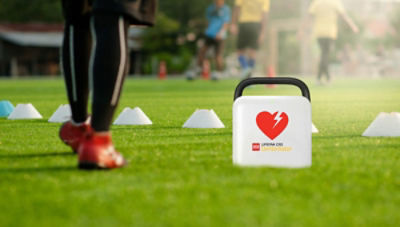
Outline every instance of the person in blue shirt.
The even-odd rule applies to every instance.
[[[206,11],[206,16],[208,23],[208,25],[205,31],[205,45],[200,49],[197,61],[198,66],[194,73],[199,73],[203,65],[206,53],[209,48],[214,48],[215,52],[216,65],[218,73],[213,73],[212,76],[213,79],[217,79],[219,75],[223,70],[224,66],[223,52],[224,48],[224,41],[227,36],[227,30],[229,26],[231,19],[231,10],[229,6],[225,4],[225,0],[215,0],[215,2],[208,7]]]

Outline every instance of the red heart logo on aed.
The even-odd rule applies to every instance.
[[[256,119],[257,125],[262,132],[268,137],[272,140],[273,140],[283,132],[287,126],[289,120],[287,115],[285,112],[281,112],[279,116],[278,115],[279,112],[275,112],[274,114],[270,114],[269,112],[262,112],[257,115]]]

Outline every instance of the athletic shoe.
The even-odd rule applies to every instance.
[[[193,80],[197,78],[200,74],[202,70],[200,67],[196,66],[197,67],[194,67],[186,72],[185,75],[187,80]]]
[[[218,71],[213,71],[211,74],[211,80],[215,80],[214,81],[221,79],[223,75],[223,73]]]
[[[195,75],[192,71],[188,71],[185,73],[186,79],[190,81],[195,79]]]
[[[79,124],[75,124],[71,121],[69,121],[64,123],[61,127],[59,131],[59,136],[62,141],[67,145],[71,147],[76,154],[78,149],[78,148],[82,139],[84,138],[85,134],[86,134],[92,131],[90,124],[87,121],[83,123]]]
[[[127,164],[122,155],[116,151],[112,143],[110,134],[100,134],[92,132],[86,135],[82,141],[78,149],[78,167],[81,169],[109,169],[118,168],[122,167]]]

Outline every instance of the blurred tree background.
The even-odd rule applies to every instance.
[[[145,30],[142,46],[146,57],[142,71],[146,74],[154,73],[160,60],[167,63],[169,73],[182,73],[188,66],[192,62],[197,50],[196,42],[200,39],[206,26],[205,10],[214,0],[199,0],[193,1],[169,0],[167,1],[159,1],[157,20],[156,26]],[[37,0],[33,1],[19,0],[0,0],[0,21],[3,23],[24,23],[33,22],[62,23],[61,0],[57,1],[51,0]],[[286,0],[284,1],[273,1],[271,15],[271,19],[280,19],[290,17],[298,17],[300,14],[300,0]],[[298,56],[297,48],[284,48],[285,44],[283,43],[283,47],[279,48],[283,58],[288,57]],[[229,53],[234,51],[234,41],[232,37],[227,41],[231,43]],[[293,44],[293,36],[283,34],[283,37],[292,37],[287,40]],[[233,6],[234,0],[225,0],[228,5]],[[288,12],[283,14],[282,11]],[[281,39],[286,41],[286,38]]]
[[[154,73],[154,67],[151,65],[157,65],[157,62],[162,60],[167,62],[169,73],[182,72],[190,62],[195,52],[195,42],[197,39],[197,35],[202,33],[206,25],[204,16],[207,5],[214,1],[210,0],[204,1],[193,1],[170,0],[166,1],[159,1],[158,13],[155,26],[145,30],[144,38],[142,43],[145,56],[150,56],[145,61],[143,73]],[[33,1],[21,0],[0,0],[0,23],[30,23],[34,22],[57,23],[63,23],[61,5],[61,0],[56,1],[52,0],[37,0]],[[195,39],[190,42],[186,42],[186,38],[189,33],[196,34]]]
[[[15,23],[18,22],[49,22],[54,23],[62,21],[61,6],[61,0],[36,0],[32,1],[22,0],[0,0],[0,21],[3,22]]]
[[[214,0],[196,0],[192,1],[172,0],[159,0],[158,12],[155,26],[151,28],[145,29],[142,41],[142,50],[145,57],[142,71],[145,74],[155,73],[160,61],[166,61],[169,73],[182,73],[189,66],[197,52],[197,41],[203,37],[203,32],[206,26],[205,11],[207,7]],[[21,0],[0,0],[0,23],[24,23],[33,22],[62,23],[61,0],[37,0],[33,1]],[[382,45],[388,48],[400,48],[400,7],[391,15],[387,15],[390,19],[394,31],[383,40],[371,39],[367,39],[362,36],[353,34],[348,27],[342,20],[340,23],[340,36],[336,43],[336,52],[350,45],[355,46],[361,44],[367,48],[374,49]],[[299,72],[299,61],[293,59],[300,59],[300,43],[298,39],[296,31],[281,31],[278,37],[279,41],[278,50],[279,54],[278,65],[281,74]],[[311,0],[271,0],[270,21],[293,19],[299,21],[305,13],[304,9],[307,8]],[[226,50],[226,55],[231,54],[235,51],[235,37],[229,36],[227,41]],[[361,29],[361,34],[363,34],[363,22],[358,20],[357,15],[353,15],[349,12]],[[226,0],[227,4],[232,7],[235,0]],[[357,14],[357,12],[353,10],[353,13]],[[291,59],[290,63],[287,59]]]

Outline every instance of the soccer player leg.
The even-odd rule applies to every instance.
[[[87,106],[89,90],[88,83],[88,69],[91,44],[91,40],[89,24],[90,16],[89,6],[87,1],[81,1],[63,0],[62,3],[63,12],[65,20],[64,37],[61,52],[61,59],[67,93],[68,99],[70,104],[72,115],[72,120],[63,124],[59,131],[59,136],[62,141],[69,146],[76,152],[84,135],[90,131],[90,126],[87,120]]]
[[[87,1],[81,1],[63,0],[62,4],[63,8],[63,12],[65,19],[64,37],[62,47],[61,60],[67,92],[72,114],[72,118],[75,123],[82,123],[86,121],[87,117],[87,106],[89,90],[88,83],[88,70],[91,45],[91,39],[89,23],[90,19],[90,13]]]
[[[199,73],[202,72],[204,64],[205,58],[206,60],[206,55],[210,45],[210,44],[206,39],[205,45],[200,48],[197,61],[197,64],[193,70],[194,72],[194,76],[198,76]]]
[[[331,81],[331,77],[329,68],[330,64],[330,61],[331,49],[333,41],[333,40],[329,38],[327,39],[326,50],[326,54],[325,59],[326,63],[325,70],[328,83]]]
[[[224,69],[224,60],[223,56],[224,46],[224,40],[218,40],[215,46],[216,60],[217,71],[222,72]]]
[[[215,49],[215,59],[216,67],[217,71],[214,71],[211,75],[211,79],[213,80],[217,80],[222,78],[223,77],[224,63],[223,53],[224,47],[224,40],[215,40],[214,51]]]
[[[118,103],[123,84],[127,71],[127,58],[128,54],[127,43],[127,30],[129,25],[123,15],[110,12],[95,12],[92,21],[93,34],[95,42],[90,67],[93,86],[92,122],[92,126],[96,132],[105,132],[109,131],[113,115]]]
[[[318,76],[318,81],[321,82],[322,77],[325,73],[329,81],[329,64],[330,40],[327,38],[319,38],[318,41],[321,50],[320,65],[319,63]]]
[[[251,23],[247,24],[249,32],[249,36],[247,42],[248,40],[247,47],[249,48],[248,55],[248,65],[251,70],[254,70],[256,64],[257,52],[257,51],[259,47],[259,39],[260,35],[261,25],[260,23]]]
[[[237,47],[238,59],[240,66],[242,70],[246,70],[248,67],[248,63],[247,58],[245,54],[246,50],[246,38],[247,40],[246,27],[245,28],[244,24],[239,24],[239,31],[237,43]]]
[[[78,149],[78,167],[82,169],[95,169],[99,168],[106,169],[118,168],[124,166],[126,162],[120,153],[115,150],[111,139],[111,135],[109,131],[113,115],[118,103],[126,71],[127,59],[127,35],[128,23],[122,14],[111,12],[94,12],[91,22],[92,35],[94,42],[90,65],[90,71],[93,87],[92,116],[91,124],[93,129],[92,133],[88,134]]]

